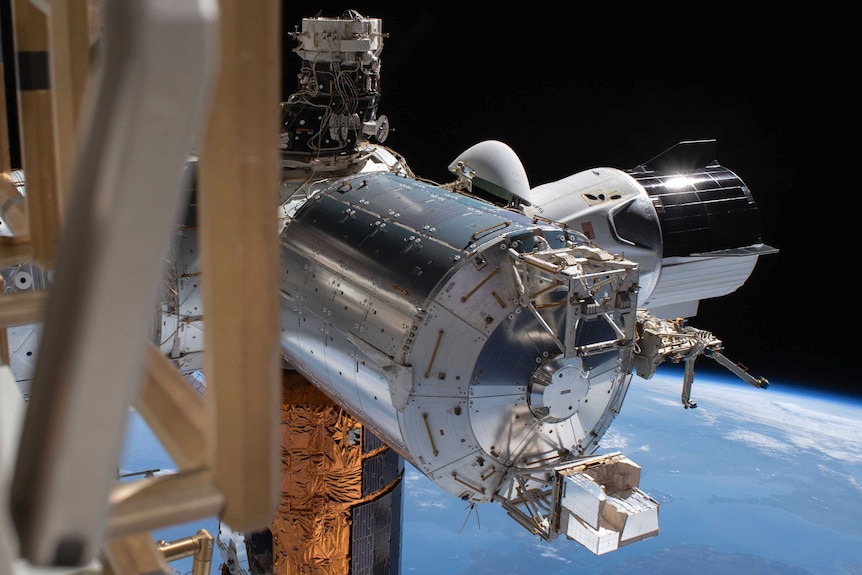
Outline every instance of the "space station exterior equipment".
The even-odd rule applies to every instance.
[[[366,18],[353,11],[347,11],[342,18],[304,18],[301,30],[290,35],[298,43],[294,50],[301,58],[302,66],[298,76],[298,89],[282,105],[281,151],[286,162],[304,166],[314,163],[319,168],[336,165],[325,160],[354,153],[361,142],[373,135],[381,144],[388,137],[389,125],[386,116],[378,116],[380,68],[380,56],[383,46],[382,20],[374,18]]]
[[[378,573],[397,575],[400,571],[401,533],[404,462],[402,458],[339,405],[293,370],[286,370],[283,375],[281,422],[282,484],[279,505],[268,528],[258,533],[235,533],[225,523],[220,525],[217,542],[226,575],[304,574],[309,575],[370,575]]]
[[[659,530],[658,517],[659,503],[638,488],[641,468],[619,452],[580,460],[570,465],[561,467],[557,471],[561,478],[559,518],[560,532],[578,542],[597,555],[613,551],[623,546],[657,535]]]

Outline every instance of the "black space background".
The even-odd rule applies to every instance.
[[[421,3],[406,2],[282,3],[284,31],[291,31],[308,15],[338,16],[348,8],[382,20],[386,38],[382,55],[382,96],[379,113],[389,116],[392,130],[386,144],[404,156],[417,175],[442,182],[451,180],[446,167],[463,150],[484,139],[504,140],[520,156],[533,187],[596,166],[632,168],[683,139],[717,138],[717,161],[737,173],[752,191],[760,209],[763,241],[781,252],[761,258],[747,283],[727,297],[703,301],[691,324],[711,331],[724,342],[726,355],[776,384],[838,391],[862,397],[862,368],[859,361],[859,249],[855,242],[860,202],[854,139],[858,128],[857,62],[850,59],[853,36],[843,23],[852,16],[808,5],[803,9],[733,9],[710,3],[663,8],[653,5],[558,3],[563,9],[540,3],[520,3],[508,9]],[[286,38],[283,53],[285,98],[294,89],[298,60]],[[8,2],[0,2],[7,88],[14,79],[9,49]],[[725,371],[706,358],[697,363],[698,373]]]

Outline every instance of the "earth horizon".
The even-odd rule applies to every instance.
[[[589,573],[595,575],[676,575],[696,573],[704,575],[862,575],[862,428],[862,400],[774,382],[765,390],[752,388],[732,376],[696,375],[692,393],[697,409],[683,409],[680,402],[681,372],[660,369],[650,380],[634,377],[621,411],[601,441],[598,453],[621,452],[642,467],[640,488],[660,502],[658,536],[598,557],[565,537],[548,542],[526,532],[495,503],[471,507],[443,491],[408,463],[405,468],[400,574],[405,575],[522,575],[539,571],[544,575]],[[130,420],[130,441],[134,448],[126,450],[122,470],[165,469],[172,465],[137,415]],[[219,523],[212,519],[158,531],[153,536],[169,541],[190,535],[203,527],[216,537]],[[170,565],[180,574],[191,571],[190,563],[175,562]],[[221,559],[215,549],[212,573],[219,573]]]

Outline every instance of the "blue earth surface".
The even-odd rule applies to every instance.
[[[696,376],[692,396],[699,407],[685,410],[680,404],[681,373],[660,370],[651,380],[634,377],[621,412],[603,438],[599,452],[620,451],[642,467],[640,488],[659,502],[660,535],[598,557],[564,536],[548,543],[532,535],[506,516],[500,505],[484,504],[472,509],[443,491],[410,465],[406,465],[401,567],[402,575],[571,574],[622,575],[626,574],[781,575],[862,575],[862,400],[816,393],[774,383],[766,390],[755,389],[732,377]],[[170,461],[155,441],[140,441],[147,433],[145,424],[133,416],[124,465],[127,469],[166,468]],[[201,527],[216,535],[218,522],[210,520],[158,531],[155,535],[168,541],[193,534]],[[170,564],[180,574],[191,570],[190,562]],[[216,551],[212,573],[217,573],[220,560]]]

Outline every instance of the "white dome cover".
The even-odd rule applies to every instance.
[[[457,165],[462,162],[474,172],[473,180],[478,179],[503,189],[523,199],[530,189],[526,172],[520,159],[514,151],[505,143],[494,140],[488,140],[476,144],[463,152],[448,166],[449,171],[458,174]]]

